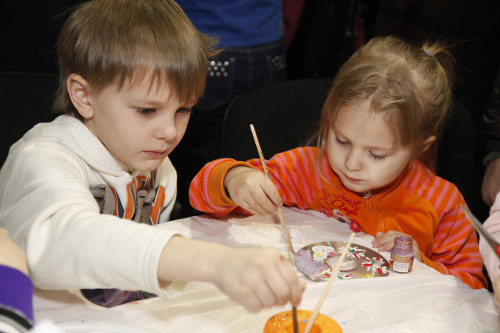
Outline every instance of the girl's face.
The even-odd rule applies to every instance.
[[[149,82],[145,81],[141,84],[127,84],[120,90],[118,84],[110,84],[103,89],[89,94],[89,101],[92,112],[90,116],[85,118],[85,124],[89,129],[108,149],[127,171],[150,171],[156,169],[173,149],[177,146],[184,134],[190,117],[190,110],[193,104],[183,104],[173,98],[169,88],[165,86],[158,89],[154,86],[149,90]]]
[[[368,101],[341,107],[334,122],[329,130],[326,149],[328,160],[331,167],[340,178],[344,186],[353,192],[361,193],[381,188],[390,184],[399,176],[414,156],[412,148],[398,145],[396,139],[390,131],[382,115],[371,110]]]

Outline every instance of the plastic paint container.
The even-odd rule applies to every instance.
[[[281,312],[273,316],[267,321],[263,331],[263,333],[293,333],[293,325],[292,310]],[[328,316],[319,313],[309,333],[342,333],[342,330],[339,324]],[[307,325],[308,320],[312,314],[312,311],[304,310],[297,310],[297,314],[299,333],[303,332]]]

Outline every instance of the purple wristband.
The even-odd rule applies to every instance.
[[[9,313],[12,318],[18,321],[20,321],[23,326],[29,325],[29,326],[33,325],[34,318],[33,315],[33,294],[34,288],[31,280],[27,275],[20,271],[11,267],[0,265],[0,310],[4,315]]]

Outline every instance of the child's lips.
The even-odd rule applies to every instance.
[[[359,182],[361,181],[360,179],[352,178],[344,174],[345,178],[349,181],[355,183],[355,182]]]
[[[163,150],[161,151],[145,151],[145,152],[149,157],[154,158],[158,158],[162,157],[166,154],[167,150]]]

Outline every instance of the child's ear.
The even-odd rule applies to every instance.
[[[423,142],[422,147],[420,152],[421,154],[427,151],[431,145],[435,142],[436,138],[435,136],[430,136]]]
[[[75,74],[71,74],[67,79],[66,84],[68,93],[73,105],[77,110],[80,115],[85,119],[89,119],[93,117],[93,109],[89,97],[89,92],[90,88],[89,84],[81,75]]]

